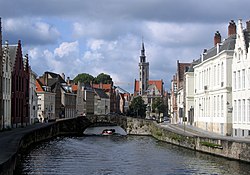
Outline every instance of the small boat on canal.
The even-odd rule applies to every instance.
[[[105,129],[102,131],[102,135],[111,135],[115,134],[115,129]]]

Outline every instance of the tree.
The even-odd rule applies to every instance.
[[[159,116],[161,112],[162,113],[166,112],[167,107],[164,103],[162,98],[159,97],[155,99],[154,100],[152,104],[152,111],[157,111],[159,114]]]
[[[82,73],[80,74],[79,74],[73,79],[74,83],[78,83],[79,80],[81,83],[87,84],[90,84],[91,81],[94,81],[94,77],[91,75],[86,73]]]
[[[129,107],[130,113],[131,113],[135,116],[143,118],[145,117],[146,108],[146,104],[145,106],[144,101],[141,96],[138,96],[134,98],[133,99]]]
[[[107,84],[112,84],[113,82],[111,77],[110,76],[110,75],[102,73],[101,73],[96,77],[94,82],[98,84],[100,83]]]

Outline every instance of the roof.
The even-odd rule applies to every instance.
[[[190,66],[191,66],[191,63],[180,63],[178,60],[177,63],[177,73],[178,79],[179,81],[183,81],[184,80],[184,76],[185,72],[187,72],[188,71]]]
[[[72,90],[73,92],[78,90],[78,85],[72,85]]]
[[[244,35],[246,47],[247,48],[249,47],[250,37],[250,30],[249,32],[246,28],[244,31]],[[247,49],[247,50],[248,50],[249,49]]]
[[[221,43],[219,43],[219,52],[221,52],[225,50],[234,50],[235,46],[236,39],[236,35],[234,34],[235,35],[231,35]],[[218,54],[217,51],[217,45],[213,47],[205,52],[203,56],[203,60],[209,59],[210,58]]]
[[[104,89],[94,88],[95,93],[101,98],[108,98],[109,100],[109,96],[102,90]]]
[[[163,80],[149,80],[148,82],[148,86],[152,85],[156,85],[156,87],[159,91],[161,94],[163,91]],[[136,96],[137,92],[139,92],[139,81],[137,80],[135,80],[135,86],[134,93]]]
[[[38,80],[40,79],[36,79],[36,91],[39,92],[43,92],[44,91],[42,87],[42,83]]]
[[[101,84],[93,84],[92,86],[93,88],[97,88],[101,89],[108,90],[112,89],[112,84],[103,84],[99,83]]]

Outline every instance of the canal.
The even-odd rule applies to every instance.
[[[58,175],[78,175],[82,174],[93,175],[166,175],[171,174],[175,175],[208,174],[228,174],[247,175],[250,171],[250,165],[245,163],[239,162],[201,153],[186,149],[162,142],[148,136],[128,136],[124,135],[114,136],[92,136],[79,137],[58,137],[35,146],[28,152],[22,156],[22,163],[18,168],[18,172],[15,174]],[[87,130],[86,134],[98,134],[104,128],[92,128]]]

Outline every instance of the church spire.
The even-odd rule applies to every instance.
[[[146,62],[145,49],[143,39],[142,42],[142,46],[140,58],[140,62]]]

